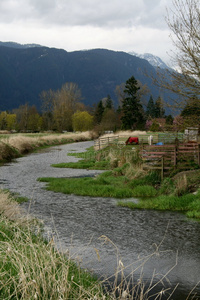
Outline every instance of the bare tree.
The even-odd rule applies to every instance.
[[[72,116],[80,105],[81,96],[81,92],[77,84],[73,83],[67,83],[62,86],[60,90],[54,91],[51,90],[47,91],[43,91],[40,96],[42,100],[43,104],[42,106],[43,110],[43,118],[48,129],[55,129],[59,131],[65,130],[72,131]]]
[[[160,70],[158,71],[159,75],[159,85],[175,93],[182,97],[177,99],[176,105],[183,107],[195,96],[200,99],[200,5],[199,0],[173,0],[173,8],[168,10],[167,19],[167,23],[172,33],[171,37],[176,50],[173,54],[173,62],[175,63],[177,72],[169,69],[164,72]]]

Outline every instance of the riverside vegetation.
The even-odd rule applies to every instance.
[[[42,225],[36,220],[27,217],[18,204],[28,199],[15,195],[11,195],[8,191],[0,190],[0,289],[0,299],[91,299],[103,299],[104,295],[102,285],[95,276],[77,266],[75,262],[67,256],[57,251],[53,239],[47,241],[42,238]],[[0,147],[0,160],[5,162],[39,148],[68,142],[88,140],[92,138],[91,133],[87,132],[88,133],[57,135],[48,134],[38,135],[5,135],[1,136]]]
[[[25,216],[18,203],[28,200],[11,194],[7,191],[0,190],[0,272],[1,276],[0,299],[117,299],[149,299],[148,292],[151,288],[146,289],[142,283],[136,284],[130,294],[129,289],[123,290],[123,284],[129,285],[124,277],[118,285],[117,280],[121,270],[123,270],[123,263],[119,261],[119,269],[116,274],[115,286],[107,292],[101,282],[85,270],[81,269],[69,256],[57,251],[52,237],[47,241],[42,238],[42,225],[37,221]],[[75,167],[95,168],[107,170],[96,178],[80,178],[78,184],[82,190],[80,194],[91,193],[85,189],[89,184],[93,188],[92,195],[98,196],[102,189],[101,196],[123,198],[128,197],[143,197],[141,203],[149,203],[149,208],[162,209],[157,207],[155,200],[162,196],[168,206],[163,209],[177,209],[183,211],[187,211],[189,217],[198,217],[199,197],[199,192],[195,195],[187,192],[198,190],[197,183],[200,175],[197,171],[179,178],[178,173],[174,180],[168,178],[161,184],[159,175],[155,173],[146,174],[141,170],[137,152],[133,155],[132,146],[117,150],[112,148],[102,150],[97,152],[90,148],[86,153],[70,153],[83,159],[73,165]],[[43,146],[49,146],[51,142],[51,136],[31,137],[21,136],[9,138],[4,136],[1,146],[5,153],[0,158],[8,160]],[[52,138],[52,144],[58,144],[66,141],[61,134],[61,139]],[[90,139],[91,135],[81,135],[78,139],[83,140]],[[128,205],[132,208],[133,203],[122,202],[118,205]],[[77,188],[77,179],[73,178],[70,183],[75,182],[73,188]],[[73,167],[64,163],[56,167]],[[157,298],[161,299],[162,293],[158,293]],[[57,185],[59,191],[61,187],[58,180]],[[68,142],[72,142],[72,138],[68,136]],[[51,179],[39,179],[47,182]],[[169,203],[173,203],[174,207],[169,207]],[[5,155],[7,148],[10,155]],[[14,154],[14,157],[10,153],[10,148]],[[78,140],[77,134],[74,140]],[[67,186],[68,180],[64,180]],[[135,207],[139,208],[139,202]],[[176,199],[179,205],[175,204]],[[75,191],[67,190],[71,193]],[[167,198],[172,199],[167,202]],[[56,189],[50,186],[48,188]]]
[[[76,168],[99,169],[108,170],[94,178],[39,178],[40,181],[47,182],[47,189],[68,194],[86,195],[96,197],[132,198],[136,197],[140,199],[137,203],[131,199],[124,201],[122,200],[118,202],[118,205],[128,207],[132,209],[144,209],[167,210],[175,211],[184,213],[191,218],[200,219],[200,170],[193,170],[182,172],[177,171],[177,175],[172,175],[166,178],[162,181],[158,172],[145,172],[142,168],[137,146],[132,150],[133,146],[127,146],[121,149],[117,149],[115,145],[101,150],[95,151],[89,148],[87,153],[70,153],[82,159],[80,161],[72,163],[64,163],[52,166],[61,168],[65,167]]]

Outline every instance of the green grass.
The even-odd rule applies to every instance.
[[[37,180],[44,182],[48,182],[47,189],[57,192],[61,192],[67,194],[73,194],[85,196],[100,197],[128,198],[133,196],[133,190],[128,188],[126,185],[126,177],[118,177],[112,176],[110,172],[105,172],[105,174],[102,174],[95,178],[86,177],[84,178],[41,178]]]
[[[158,191],[152,186],[147,185],[143,185],[141,186],[140,185],[136,186],[133,190],[133,196],[138,197],[153,197],[157,195],[158,193]]]
[[[128,207],[132,209],[147,209],[171,211],[175,211],[184,212],[189,217],[200,219],[200,199],[199,192],[197,195],[191,194],[186,194],[182,196],[166,195],[161,195],[157,197],[148,199],[140,199],[139,203],[125,202],[121,201],[117,204],[124,207]]]
[[[106,170],[110,168],[110,164],[109,161],[104,161],[86,160],[81,160],[77,162],[62,163],[58,164],[52,164],[52,167],[62,168],[66,168],[83,169],[91,169],[102,170]]]
[[[97,151],[99,152],[94,151],[93,147],[89,147],[86,152],[80,152],[68,153],[68,156],[74,156],[82,159],[77,162],[71,162],[55,164],[52,164],[52,167],[63,168],[83,169],[87,169],[94,170],[92,169],[101,170],[109,170],[110,168],[110,162],[109,160],[105,160],[102,156],[100,161],[96,160],[96,157],[97,153],[104,153],[101,151]]]

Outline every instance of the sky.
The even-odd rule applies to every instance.
[[[69,0],[0,0],[0,41],[6,42],[9,41],[25,44],[34,43],[49,47],[60,48],[70,52],[72,51],[98,48],[102,48],[117,51],[131,52],[133,51],[140,54],[147,53],[151,53],[158,56],[167,63],[170,63],[170,53],[172,49],[172,44],[170,36],[170,32],[166,20],[167,10],[172,4],[172,0]]]

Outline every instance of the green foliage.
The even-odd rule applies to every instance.
[[[78,111],[72,115],[72,122],[73,130],[76,131],[87,131],[92,129],[93,123],[93,116],[92,116],[86,111]]]
[[[8,143],[5,143],[1,141],[0,144],[0,161],[11,161],[12,159],[20,156],[20,154],[17,149],[16,150],[13,146],[12,148]]]
[[[125,174],[126,170],[130,165],[129,163],[125,163],[122,167],[118,167],[113,170],[113,174],[117,176],[123,176]]]
[[[131,188],[134,188],[139,185],[146,185],[155,186],[159,184],[160,184],[161,180],[160,175],[158,172],[153,172],[153,171],[147,174],[148,175],[143,176],[140,178],[136,178],[130,181],[128,184]]]
[[[105,109],[113,109],[113,102],[110,95],[108,95],[105,102]]]
[[[131,77],[131,78],[126,81],[125,90],[124,89],[125,97],[122,102],[122,112],[123,114],[121,118],[122,124],[122,128],[126,130],[129,129],[142,129],[144,126],[145,119],[144,118],[144,113],[142,105],[140,101],[140,96],[139,98],[138,92],[140,88],[134,76]]]
[[[160,194],[164,194],[168,195],[174,193],[175,189],[175,187],[174,180],[173,180],[170,178],[166,178],[162,181],[159,191]]]
[[[184,108],[181,113],[181,116],[184,117],[193,116],[191,117],[198,116],[199,118],[200,114],[200,106],[199,99],[194,97],[191,100],[190,98],[187,104]]]
[[[173,125],[173,119],[172,115],[168,115],[166,118],[166,124],[169,125]]]
[[[100,124],[103,116],[104,110],[104,108],[102,100],[101,99],[97,105],[94,115],[94,121],[96,124]]]
[[[149,117],[151,118],[155,118],[155,106],[154,101],[152,96],[151,95],[147,105],[146,115],[148,119]]]
[[[165,115],[165,113],[163,101],[161,97],[159,96],[156,101],[155,104],[155,118],[163,118]]]
[[[154,119],[152,124],[150,128],[150,131],[155,132],[159,131],[160,130],[160,126],[158,122],[157,123],[156,119]]]

